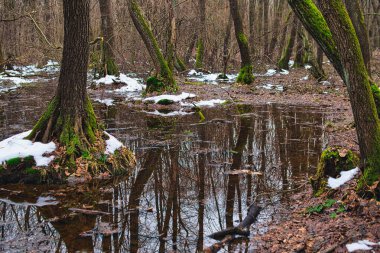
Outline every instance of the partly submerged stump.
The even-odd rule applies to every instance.
[[[136,164],[134,153],[125,147],[114,137],[105,132],[95,134],[99,140],[105,139],[105,141],[98,141],[89,151],[84,151],[72,161],[67,160],[67,151],[65,146],[58,146],[52,142],[45,144],[24,139],[24,136],[30,132],[27,132],[17,135],[0,142],[0,148],[4,151],[0,158],[0,184],[19,183],[33,184],[50,183],[83,182],[95,179],[106,179],[111,177],[125,175],[129,173]],[[13,149],[25,149],[23,150],[11,150]]]
[[[310,180],[313,190],[314,195],[319,196],[325,191],[327,184],[328,177],[336,178],[340,173],[342,171],[347,171],[352,169],[356,167],[359,163],[359,159],[357,155],[350,150],[340,147],[329,147],[323,151],[318,165],[316,174],[310,178]]]

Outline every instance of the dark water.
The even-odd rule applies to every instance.
[[[295,107],[269,104],[260,106],[231,107],[204,110],[206,121],[200,124],[198,115],[190,115],[182,117],[159,117],[131,110],[125,105],[110,106],[96,105],[97,114],[103,119],[109,132],[117,137],[136,153],[138,164],[128,177],[73,187],[63,186],[0,186],[0,251],[11,252],[35,251],[40,252],[167,252],[177,250],[181,252],[194,252],[214,243],[207,235],[238,223],[245,215],[247,206],[255,201],[264,207],[257,223],[251,227],[252,234],[265,232],[267,222],[280,215],[283,208],[287,208],[287,200],[293,189],[298,187],[315,168],[325,139],[323,129],[324,116],[321,108]],[[30,129],[43,110],[55,87],[38,86],[22,89],[10,94],[0,94],[0,140],[18,132]],[[228,247],[224,251],[251,252],[255,244],[248,241],[241,241]],[[68,208],[85,208],[107,213],[94,215],[76,213]],[[236,174],[230,172],[245,170],[253,173]],[[50,201],[58,201],[57,205],[45,205]]]

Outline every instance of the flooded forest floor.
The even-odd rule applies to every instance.
[[[313,197],[308,179],[315,171],[320,153],[328,146],[342,146],[358,152],[354,123],[346,88],[327,61],[324,65],[329,80],[319,83],[314,80],[305,68],[291,69],[290,73],[275,71],[258,74],[253,84],[248,86],[231,82],[221,83],[187,75],[177,76],[180,91],[187,99],[179,102],[162,105],[153,102],[141,95],[141,88],[133,75],[119,77],[134,85],[125,86],[111,80],[110,85],[98,85],[92,79],[88,89],[97,114],[105,124],[105,128],[137,154],[137,168],[126,178],[96,182],[79,186],[0,186],[0,251],[11,252],[30,250],[65,252],[87,251],[108,252],[197,252],[217,242],[206,236],[230,225],[239,224],[248,206],[255,201],[264,208],[257,221],[251,227],[249,240],[238,240],[224,248],[225,252],[347,252],[347,244],[365,240],[359,245],[380,251],[380,220],[379,201],[359,199],[355,192],[355,180],[318,198]],[[0,85],[0,140],[31,128],[54,93],[57,81],[57,70],[48,77],[43,76],[47,81],[10,89]],[[380,85],[380,52],[376,52],[373,61],[373,79]],[[197,105],[204,118],[199,115],[193,105]]]

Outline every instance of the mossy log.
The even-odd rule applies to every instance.
[[[316,174],[312,177],[310,179],[314,194],[317,196],[321,195],[326,189],[328,176],[329,177],[337,178],[341,171],[345,171],[350,170],[358,166],[359,162],[358,156],[350,150],[340,147],[330,147],[323,151],[319,161]]]

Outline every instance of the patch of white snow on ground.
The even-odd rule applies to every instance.
[[[142,91],[147,86],[143,84],[141,79],[137,78],[130,77],[125,74],[121,73],[119,76],[109,75],[106,76],[95,81],[97,85],[103,84],[108,85],[114,83],[123,83],[127,85],[125,86],[124,86],[114,91],[119,92],[127,92]]]
[[[306,76],[300,79],[302,82],[302,80],[305,81],[309,80],[309,75]]]
[[[47,157],[43,156],[45,153],[49,153],[53,152],[56,148],[55,142],[51,142],[46,144],[39,142],[33,142],[29,140],[23,139],[28,136],[32,131],[28,131],[13,136],[6,139],[0,142],[0,164],[10,159],[19,157],[22,158],[29,156],[33,156],[36,162],[36,166],[47,166],[54,158],[54,156]]]
[[[339,178],[335,178],[329,177],[328,180],[328,186],[332,188],[332,189],[336,189],[337,188],[354,178],[355,175],[359,172],[359,168],[354,168],[354,169],[347,171],[342,171],[340,172],[340,176]]]
[[[108,106],[114,105],[113,104],[114,100],[112,99],[95,99],[94,101],[104,104]]]
[[[213,99],[211,100],[205,100],[192,103],[181,103],[181,106],[194,106],[194,105],[198,107],[212,107],[217,105],[218,104],[222,104],[226,102],[226,100],[217,99]]]
[[[108,133],[104,131],[104,132],[109,138],[110,139],[106,140],[106,149],[105,153],[108,154],[112,154],[118,149],[123,146],[123,144],[113,136]]]
[[[359,250],[370,250],[372,249],[371,245],[372,246],[380,245],[380,241],[379,243],[375,243],[367,240],[361,240],[359,241],[354,243],[348,244],[347,243],[346,247],[349,252],[353,252]]]
[[[284,86],[280,85],[275,85],[268,83],[266,84],[262,84],[264,85],[258,86],[258,87],[269,90],[274,90],[282,92],[284,91]]]
[[[284,69],[281,69],[280,74],[284,75],[288,75],[289,73],[289,71]]]
[[[222,73],[214,73],[206,74],[202,72],[197,72],[197,71],[193,69],[189,71],[188,76],[190,80],[192,80],[202,82],[208,82],[214,84],[218,84],[218,82],[233,82],[236,80],[237,76],[236,74],[226,74],[226,75],[228,79],[218,79],[218,76]]]
[[[293,67],[295,62],[293,60],[289,60],[289,63],[288,64],[291,69]]]
[[[152,101],[155,103],[156,103],[161,100],[164,99],[170,100],[174,102],[179,102],[186,99],[191,98],[193,98],[197,96],[194,94],[182,92],[180,95],[162,95],[151,97],[146,98],[142,101]]]
[[[308,64],[307,63],[304,67],[306,70],[307,68],[307,70],[312,68],[312,66]]]
[[[57,205],[59,202],[54,197],[50,196],[45,196],[47,197],[41,196],[39,196],[36,202],[37,203],[23,202],[15,202],[6,198],[0,198],[0,201],[11,205],[22,206],[35,206],[40,207],[52,205]]]
[[[181,116],[193,114],[193,112],[185,112],[181,110],[179,111],[173,111],[166,113],[160,112],[157,110],[156,110],[152,112],[146,111],[144,111],[148,114],[155,115],[164,117],[168,117]]]

